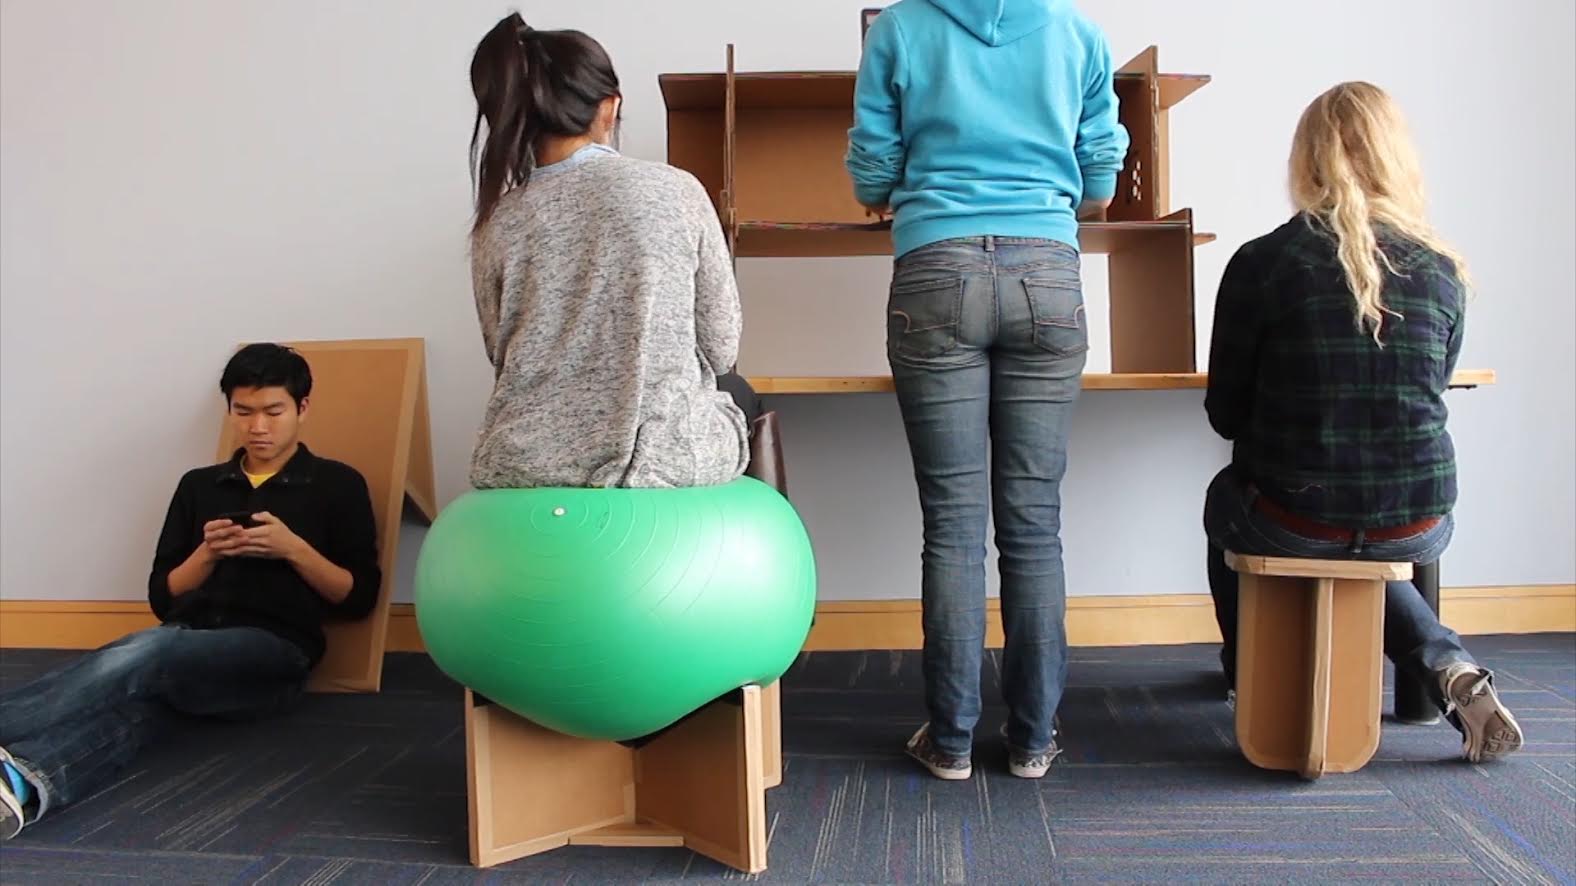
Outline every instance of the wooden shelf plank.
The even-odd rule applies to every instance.
[[[891,254],[890,223],[740,221],[736,250],[739,257],[879,256]],[[1080,246],[1085,254],[1109,254],[1134,243],[1135,238],[1169,235],[1187,230],[1187,224],[1182,221],[1155,220],[1087,223],[1080,226]],[[1216,235],[1208,233],[1194,233],[1194,246],[1213,242]]]
[[[862,376],[840,377],[814,376],[770,376],[749,378],[750,383],[760,394],[829,394],[890,392],[894,389],[891,376]],[[1203,373],[1088,373],[1083,376],[1084,390],[1168,390],[1201,389],[1207,387],[1207,375]],[[1451,388],[1469,388],[1496,384],[1495,370],[1460,370],[1453,376]]]

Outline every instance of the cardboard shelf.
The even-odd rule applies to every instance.
[[[736,102],[738,108],[784,108],[851,107],[856,83],[856,71],[776,71],[772,72],[741,72],[734,75],[738,92]],[[668,110],[722,110],[726,101],[726,73],[671,73],[659,75],[659,86]],[[1153,78],[1157,84],[1160,108],[1168,110],[1212,81],[1210,75],[1156,73]],[[1146,76],[1140,71],[1121,71],[1114,76],[1115,82],[1124,86],[1141,84]]]
[[[1209,83],[1211,79],[1208,75],[1192,74],[1168,74],[1160,73],[1157,78],[1161,109],[1169,109]],[[1118,76],[1119,82],[1123,76]]]
[[[829,394],[892,392],[893,384],[891,376],[862,376],[840,377],[812,376],[750,377],[750,382],[759,394]],[[1083,376],[1083,389],[1088,390],[1167,390],[1202,389],[1207,387],[1207,373],[1088,373]],[[1451,378],[1450,388],[1470,388],[1495,384],[1497,380],[1495,370],[1460,370]]]
[[[892,251],[890,224],[769,222],[739,222],[735,254],[739,257],[809,257],[890,255]]]
[[[736,252],[737,257],[806,257],[891,255],[890,223],[741,221],[738,225]],[[1084,223],[1079,227],[1080,248],[1086,254],[1113,254],[1157,234],[1186,232],[1190,228],[1187,220],[1163,219],[1152,221],[1105,222]],[[1197,246],[1213,242],[1217,237],[1210,233],[1191,233],[1191,244]]]
[[[733,74],[737,91],[735,105],[738,109],[849,108],[851,113],[856,76],[853,71],[779,71],[775,72],[740,72]],[[668,110],[708,110],[721,113],[727,100],[727,73],[672,73],[659,75],[659,86]]]
[[[693,173],[709,191],[734,257],[804,257],[892,255],[888,225],[874,223],[855,199],[845,163],[857,75],[854,71],[738,71],[730,44],[722,73],[667,73],[658,77],[667,112],[669,163]],[[1215,237],[1195,232],[1191,210],[1169,207],[1169,110],[1211,81],[1207,75],[1161,73],[1156,48],[1151,46],[1122,67],[1113,80],[1119,99],[1119,118],[1132,140],[1106,220],[1081,226],[1079,240],[1083,253],[1109,255],[1111,366],[1124,377],[1195,372],[1193,249]]]

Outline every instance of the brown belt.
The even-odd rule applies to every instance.
[[[1332,542],[1348,542],[1354,540],[1359,531],[1365,541],[1391,541],[1414,537],[1423,533],[1440,523],[1442,517],[1428,517],[1405,525],[1361,530],[1332,526],[1292,513],[1259,493],[1254,499],[1254,508],[1273,519],[1283,527],[1301,536]]]

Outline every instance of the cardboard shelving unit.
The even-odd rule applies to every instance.
[[[892,254],[890,226],[874,222],[854,198],[844,162],[853,115],[855,71],[738,72],[733,45],[728,45],[723,72],[660,74],[659,83],[667,111],[669,163],[693,173],[709,190],[735,258],[868,256]],[[1149,390],[1206,387],[1207,379],[1196,364],[1194,247],[1214,241],[1214,234],[1196,232],[1191,209],[1173,209],[1170,202],[1169,113],[1175,106],[1210,82],[1209,75],[1162,73],[1153,45],[1122,66],[1114,77],[1120,120],[1130,135],[1130,146],[1106,221],[1081,225],[1079,236],[1082,252],[1108,256],[1111,372],[1085,374],[1084,387],[1090,390]],[[881,392],[893,390],[889,376],[829,377],[752,377],[756,390],[769,394]],[[1493,371],[1464,371],[1451,382],[1458,388],[1494,383]]]
[[[809,257],[891,255],[888,225],[875,223],[853,197],[844,162],[853,113],[856,72],[737,72],[730,44],[723,73],[666,74],[658,78],[668,113],[668,161],[697,175],[712,196],[735,257]],[[1112,368],[1115,375],[1195,373],[1192,248],[1214,237],[1195,232],[1191,210],[1169,208],[1167,143],[1169,109],[1208,82],[1208,76],[1160,74],[1153,46],[1122,68],[1115,79],[1122,121],[1133,141],[1107,221],[1082,225],[1079,244],[1085,253],[1108,255],[1110,261]],[[765,386],[784,393],[794,386],[769,383]]]

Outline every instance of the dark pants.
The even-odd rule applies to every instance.
[[[308,657],[299,647],[267,631],[251,628],[203,630],[167,625],[136,632],[0,696],[0,743],[38,793],[38,816],[88,795],[107,783],[161,732],[183,714],[246,720],[282,711],[299,697],[310,669]]]
[[[986,550],[988,521],[993,514],[1005,642],[1001,680],[1009,712],[1006,737],[1013,748],[1036,754],[1053,746],[1055,716],[1066,680],[1065,579],[1060,536],[1060,485],[1066,469],[1068,433],[1088,349],[1078,254],[1071,246],[1044,240],[980,238],[937,243],[911,252],[897,261],[888,307],[888,354],[910,449],[923,517],[922,593],[923,663],[931,741],[943,754],[967,756],[981,711],[981,668],[986,629]]]
[[[719,390],[728,393],[744,414],[747,424],[753,433],[755,421],[764,413],[762,403],[758,395],[746,379],[735,371],[717,376],[717,383]]]
[[[1229,467],[1218,474],[1208,489],[1203,520],[1209,540],[1206,564],[1218,622],[1224,641],[1221,658],[1228,684],[1234,686],[1238,601],[1238,576],[1225,562],[1226,550],[1240,554],[1318,559],[1421,563],[1436,563],[1451,539],[1454,523],[1449,514],[1429,530],[1408,538],[1358,544],[1306,538],[1287,529],[1255,507],[1256,492],[1245,485]],[[1447,707],[1437,675],[1453,663],[1474,661],[1462,647],[1458,634],[1442,624],[1412,582],[1387,582],[1384,618],[1384,652],[1402,672],[1424,683],[1441,711]]]

